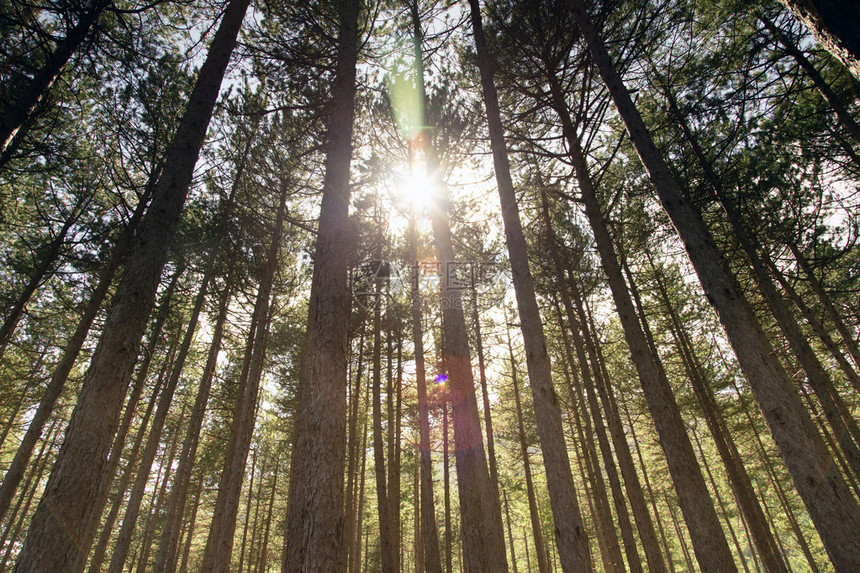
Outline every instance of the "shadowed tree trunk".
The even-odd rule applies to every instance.
[[[287,541],[282,568],[283,573],[326,570],[339,571],[345,569],[343,500],[346,430],[347,339],[350,305],[347,279],[349,246],[348,213],[350,189],[349,184],[356,85],[356,63],[359,44],[358,32],[359,0],[342,0],[340,7],[340,25],[335,79],[332,94],[325,175],[309,307],[307,332],[300,376],[295,453],[292,459],[287,524]]]
[[[741,289],[701,218],[696,216],[655,145],[615,67],[612,59],[594,27],[581,0],[570,0],[570,5],[593,59],[626,126],[632,142],[647,170],[665,211],[671,220],[695,269],[707,297],[717,313],[764,415],[776,443],[837,571],[852,571],[860,569],[860,538],[855,534],[860,528],[860,506],[852,495],[816,429],[744,296]]]
[[[98,520],[96,497],[101,489],[106,461],[147,319],[153,306],[155,293],[172,238],[178,226],[195,165],[247,5],[249,0],[231,0],[215,35],[171,147],[166,155],[168,159],[154,192],[148,215],[137,238],[116,293],[103,331],[86,375],[59,454],[16,564],[16,571],[82,571]]]
[[[856,3],[839,0],[779,0],[800,22],[804,24],[821,46],[842,62],[855,78],[860,79],[860,33],[857,28],[857,23],[860,19],[860,8]]]

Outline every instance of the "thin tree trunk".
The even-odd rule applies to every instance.
[[[103,525],[101,534],[92,555],[89,572],[96,573],[100,571],[115,523],[124,504],[124,497],[131,483],[137,458],[149,425],[149,421],[158,402],[158,397],[179,342],[177,332],[171,344],[160,373],[156,381],[129,454],[126,467],[118,482],[114,495],[109,501],[110,509]],[[134,415],[141,390],[144,384],[157,338],[153,338],[140,369],[119,431],[115,438],[107,470],[113,480],[120,462],[122,452],[125,447],[125,439]],[[106,482],[103,487],[107,490],[103,495],[107,499],[111,482]],[[153,329],[154,335],[157,329]]]
[[[798,265],[803,271],[809,281],[813,291],[816,295],[824,308],[826,314],[829,318],[842,338],[842,343],[846,348],[852,358],[855,367],[860,368],[860,350],[851,332],[834,306],[829,296],[826,292],[822,284],[815,274],[809,263],[796,244],[790,241],[788,245]]]
[[[387,299],[382,299],[381,279],[376,278],[375,283],[373,330],[372,384],[373,400],[372,425],[375,477],[380,538],[381,562],[382,572],[397,573],[398,569],[391,520],[392,512],[389,506],[389,490],[386,484],[385,446],[383,440],[381,390],[381,361],[382,331],[381,327],[382,301]]]
[[[355,384],[349,396],[348,449],[347,465],[346,508],[346,528],[345,535],[346,547],[348,556],[347,571],[351,573],[356,571],[356,563],[351,559],[353,545],[355,544],[356,518],[357,481],[358,449],[363,437],[358,435],[358,424],[359,420],[364,359],[365,328],[363,324],[359,326],[361,332],[358,343],[358,351],[357,356],[358,362],[355,374]]]
[[[157,556],[153,571],[161,573],[165,571],[174,571],[176,567],[181,522],[186,501],[203,422],[222,343],[232,287],[232,264],[224,286],[208,353],[184,440],[169,500]]]
[[[832,561],[838,571],[860,571],[860,538],[855,534],[860,528],[860,507],[837,468],[830,462],[830,456],[782,366],[776,359],[772,348],[708,229],[686,200],[654,143],[615,67],[611,58],[593,26],[581,0],[569,0],[574,16],[603,79],[630,134],[631,140],[648,172],[663,206],[677,230],[709,300],[716,310],[770,428],[771,432]],[[705,567],[704,553],[698,561]],[[728,558],[710,562],[726,563]]]
[[[85,210],[91,199],[86,199],[79,202],[64,223],[60,230],[47,246],[35,267],[29,275],[28,280],[23,289],[16,297],[0,328],[0,359],[4,356],[10,342],[27,305],[35,292],[44,282],[51,269],[56,263],[62,249],[66,243],[66,236],[79,217]]]
[[[240,552],[238,568],[239,571],[244,571],[244,564],[248,532],[252,505],[252,496],[254,489],[254,483],[256,474],[257,450],[252,450],[252,464],[250,470],[250,479],[246,504],[246,508],[242,538],[240,546]]]
[[[451,511],[450,494],[450,472],[449,449],[449,432],[448,401],[447,392],[442,391],[444,395],[442,404],[443,412],[442,420],[443,444],[443,474],[445,537],[444,543],[445,547],[445,569],[446,573],[452,573],[452,566],[453,562],[452,553]]]
[[[130,379],[139,344],[154,302],[155,293],[167,256],[170,243],[177,228],[200,149],[203,143],[223,76],[230,58],[249,0],[231,0],[215,35],[171,147],[166,154],[167,162],[154,192],[149,214],[138,236],[114,298],[106,323],[88,370],[62,446],[18,559],[15,570],[21,573],[32,571],[82,571],[97,526],[100,504],[96,498],[102,488],[106,461]]]
[[[194,531],[198,509],[200,504],[200,499],[203,492],[203,485],[204,473],[202,470],[198,479],[196,492],[192,506],[192,511],[189,522],[187,538],[180,567],[180,573],[185,573],[187,569],[187,565],[194,536]]]
[[[282,181],[276,219],[265,263],[262,269],[253,314],[252,321],[256,326],[252,343],[246,351],[250,354],[246,376],[241,379],[232,418],[230,436],[227,446],[212,523],[204,554],[203,569],[215,573],[226,573],[230,568],[237,514],[248,454],[255,424],[255,419],[260,383],[263,371],[268,334],[270,300],[286,216],[286,205],[289,189],[286,181]]]
[[[418,407],[419,427],[419,444],[421,471],[421,513],[425,566],[427,573],[440,573],[442,568],[432,479],[433,475],[430,435],[429,409],[426,384],[426,368],[424,352],[421,303],[421,295],[418,288],[417,234],[415,216],[410,219],[409,235],[410,239],[408,259],[413,266],[411,281],[411,312]],[[413,3],[413,10],[417,9]],[[417,16],[413,12],[413,19]]]
[[[532,278],[529,268],[527,250],[511,176],[497,94],[493,79],[492,64],[483,31],[478,0],[470,0],[472,26],[487,116],[497,184],[500,196],[505,233],[523,338],[537,424],[557,539],[563,571],[571,572],[588,568],[587,536],[583,528],[566,446],[557,395],[553,386],[551,367]],[[541,554],[542,546],[536,549]]]
[[[358,21],[360,2],[356,0],[342,0],[335,80],[333,85],[329,137],[314,268],[309,307],[307,334],[300,375],[295,454],[292,459],[287,526],[287,544],[282,569],[284,573],[325,570],[338,571],[345,569],[344,538],[343,478],[346,434],[347,330],[350,305],[347,285],[350,232],[348,223],[349,183],[356,86],[356,63],[359,44]]]
[[[518,573],[516,555],[514,541],[511,526],[511,521],[507,493],[504,489],[502,493],[504,504],[504,508],[506,520],[511,558],[512,569],[513,573]]]
[[[0,537],[0,548],[7,547],[0,562],[0,571],[3,571],[14,547],[30,506],[37,490],[48,461],[48,451],[54,447],[59,436],[59,418],[55,418],[33,462],[31,470],[26,478],[22,495],[18,499],[12,512],[8,517],[5,529]]]
[[[517,366],[510,336],[509,327],[506,326],[507,341],[515,403],[515,409],[517,424],[517,432],[523,465],[528,504],[534,542],[538,560],[538,568],[541,573],[545,573],[549,571],[537,503],[531,468],[523,418],[523,414],[517,372]]]
[[[758,500],[758,496],[753,488],[732,435],[725,423],[713,394],[706,385],[702,367],[699,363],[686,332],[671,303],[662,278],[655,268],[655,281],[662,304],[672,323],[672,332],[688,378],[701,407],[707,424],[718,450],[739,506],[748,523],[759,554],[767,571],[771,573],[786,572],[787,567],[780,555],[779,549]]]
[[[276,459],[268,508],[266,515],[262,544],[256,569],[256,573],[268,571],[267,559],[268,555],[268,545],[275,498],[277,487],[277,483],[280,466],[279,460]]]

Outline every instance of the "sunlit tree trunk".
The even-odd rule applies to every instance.
[[[560,410],[552,379],[551,366],[529,266],[526,245],[513,186],[496,90],[493,79],[492,62],[483,31],[478,0],[470,0],[471,18],[490,136],[496,179],[500,197],[505,233],[526,353],[526,358],[547,482],[554,519],[554,527],[563,570],[572,572],[586,569],[588,565],[587,537],[583,527],[565,442]]]

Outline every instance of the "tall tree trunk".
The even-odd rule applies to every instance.
[[[126,467],[118,481],[115,492],[109,501],[110,509],[102,527],[102,532],[94,549],[89,569],[89,573],[98,573],[104,560],[107,547],[127,491],[132,482],[135,466],[149,425],[149,421],[155,409],[160,391],[167,375],[179,342],[179,332],[177,331],[171,342],[160,373],[156,379],[151,395],[140,423],[132,446],[129,453]],[[140,368],[119,429],[114,441],[106,472],[111,477],[110,481],[106,480],[103,486],[106,490],[101,494],[107,501],[111,484],[121,461],[122,453],[126,447],[125,440],[136,411],[138,401],[145,382],[155,347],[158,340],[157,337],[152,337]],[[160,332],[161,327],[153,328],[153,334]]]
[[[860,528],[860,507],[837,469],[830,461],[830,455],[784,370],[776,358],[771,346],[709,231],[685,199],[667,164],[661,156],[618,73],[608,52],[593,26],[581,0],[569,0],[574,16],[603,79],[630,134],[631,140],[648,172],[663,206],[675,226],[707,296],[717,313],[771,430],[774,439],[835,567],[840,571],[860,570],[860,538],[855,534]]]
[[[855,24],[860,20],[860,10],[856,4],[839,0],[779,0],[805,26],[823,48],[843,63],[848,70],[856,79],[860,79],[860,37]]]
[[[346,434],[347,330],[350,306],[347,278],[350,234],[348,228],[349,184],[356,85],[356,63],[359,44],[358,32],[359,0],[342,0],[335,82],[333,88],[325,174],[309,307],[307,337],[301,366],[295,452],[291,469],[286,548],[282,570],[286,573],[317,570],[342,570],[345,566],[343,530],[343,478]]]
[[[252,451],[252,464],[250,470],[250,479],[246,503],[245,522],[243,530],[239,556],[238,571],[244,571],[244,564],[251,511],[253,504],[252,496],[254,491],[254,484],[256,475],[257,457],[258,452],[256,449]]]
[[[356,564],[351,558],[353,545],[355,544],[357,492],[359,453],[359,447],[362,441],[363,437],[358,434],[358,427],[360,415],[360,410],[364,357],[365,330],[363,322],[359,327],[361,331],[358,343],[357,366],[354,370],[350,368],[350,375],[355,375],[355,383],[350,392],[349,400],[348,442],[346,500],[345,504],[346,510],[345,541],[348,558],[347,563],[347,573],[356,572]]]
[[[554,527],[563,570],[569,572],[583,570],[588,567],[587,537],[583,528],[566,446],[558,401],[552,381],[552,372],[532,278],[529,268],[527,250],[511,176],[497,94],[493,79],[492,63],[481,23],[479,0],[470,0],[471,18],[487,116],[497,184],[500,196],[502,215],[526,354],[526,358],[547,482],[554,519]]]
[[[282,181],[278,209],[265,264],[261,270],[257,295],[252,320],[256,325],[253,342],[247,350],[250,354],[247,375],[240,381],[239,392],[234,409],[229,441],[227,445],[224,464],[210,532],[204,553],[203,569],[215,573],[224,573],[230,569],[234,535],[240,497],[251,439],[253,434],[260,383],[264,365],[268,332],[270,300],[274,279],[278,266],[278,257],[286,216],[286,203],[290,188],[286,181]]]
[[[196,161],[206,133],[223,76],[230,58],[249,0],[231,0],[218,28],[167,157],[167,161],[154,193],[148,215],[138,236],[114,298],[111,310],[83,383],[76,408],[72,415],[64,441],[16,564],[16,571],[82,571],[98,520],[96,496],[101,489],[102,480],[109,479],[103,472],[139,346],[172,238],[178,226]]]
[[[515,547],[511,527],[511,521],[507,493],[507,492],[503,490],[502,495],[503,495],[504,509],[506,520],[511,558],[512,569],[513,573],[518,573]]]
[[[43,99],[71,57],[84,40],[99,18],[104,9],[111,3],[107,0],[92,0],[84,9],[77,23],[69,29],[65,37],[58,42],[42,66],[25,86],[14,90],[16,98],[8,104],[0,117],[0,152],[5,151],[17,133],[28,120],[38,105]],[[11,97],[11,85],[2,90]]]
[[[389,504],[389,490],[387,484],[385,449],[382,424],[381,373],[382,362],[381,351],[382,339],[381,318],[383,299],[382,294],[381,279],[375,278],[375,287],[373,329],[372,386],[373,398],[372,427],[375,477],[380,538],[381,562],[382,571],[386,573],[396,573],[398,569],[397,558],[391,519],[392,513]]]
[[[269,500],[268,509],[266,513],[265,524],[260,552],[255,571],[257,573],[268,571],[268,544],[275,499],[277,488],[277,483],[280,467],[279,459],[276,459],[274,472]]]
[[[158,573],[162,573],[166,570],[174,570],[176,566],[178,540],[183,510],[191,477],[191,470],[196,454],[199,438],[223,337],[232,286],[232,278],[235,262],[231,257],[228,263],[228,269],[207,359],[200,382],[186,433],[167,508],[154,569]],[[233,211],[236,195],[245,170],[258,125],[256,120],[237,163],[230,192],[221,208],[220,220],[198,296],[201,301],[214,277],[216,260],[224,247],[227,224]],[[200,310],[195,303],[195,310],[192,316],[192,325],[196,324]]]
[[[430,435],[429,408],[426,384],[426,367],[424,353],[421,302],[421,295],[418,288],[417,234],[415,217],[410,218],[409,237],[409,252],[408,259],[412,265],[411,290],[411,313],[418,407],[421,495],[421,516],[425,566],[427,573],[441,573],[441,558],[435,508],[433,485],[433,474]],[[413,19],[418,14],[413,13]]]
[[[587,163],[556,76],[550,70],[547,75],[552,93],[554,107],[561,122],[589,223],[592,229],[600,258],[636,369],[664,451],[670,472],[691,537],[700,567],[706,572],[718,569],[724,571],[733,567],[733,559],[687,434],[671,386],[658,356],[651,349],[639,321],[601,209]]]

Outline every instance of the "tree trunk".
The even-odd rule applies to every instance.
[[[356,63],[359,44],[358,32],[359,0],[342,0],[338,50],[331,112],[325,176],[309,308],[307,337],[301,366],[295,452],[291,466],[291,480],[287,521],[287,546],[282,569],[284,573],[324,570],[339,571],[345,568],[344,542],[343,479],[346,433],[347,332],[350,304],[347,280],[350,236],[348,226],[349,184],[356,85]]]
[[[170,344],[168,352],[156,381],[129,454],[127,464],[118,482],[116,490],[110,500],[110,509],[102,527],[102,531],[93,553],[89,569],[89,573],[98,573],[104,560],[106,551],[114,526],[124,502],[125,496],[134,474],[134,468],[152,415],[158,401],[158,397],[179,342],[177,332]],[[104,483],[100,498],[107,500],[111,484],[119,466],[127,434],[134,416],[141,391],[145,382],[153,353],[158,337],[153,337],[146,352],[125,411],[124,417],[114,441],[106,472],[112,478]],[[153,335],[161,330],[153,328]]]
[[[838,571],[860,570],[860,538],[855,534],[860,528],[860,509],[835,465],[830,463],[830,456],[768,341],[712,236],[686,200],[654,143],[611,59],[590,20],[581,0],[569,0],[575,18],[603,79],[630,134],[631,140],[648,172],[663,206],[675,226],[709,300],[716,310],[788,468],[833,563]],[[710,563],[728,561],[721,559]]]
[[[787,572],[786,565],[782,559],[777,545],[763,512],[732,435],[725,423],[713,394],[706,385],[702,368],[697,359],[686,332],[672,305],[662,279],[655,267],[655,281],[662,304],[672,324],[672,333],[687,374],[721,458],[734,493],[749,526],[757,549],[765,568],[770,573]]]
[[[172,238],[178,226],[196,161],[206,133],[223,76],[230,58],[249,0],[231,0],[216,33],[170,150],[166,155],[168,159],[153,195],[153,200],[113,300],[112,307],[83,383],[76,408],[72,415],[64,441],[16,564],[16,571],[82,571],[98,520],[96,497],[106,477],[103,473],[141,337],[154,302],[155,293]]]
[[[239,392],[234,409],[229,441],[227,445],[224,464],[210,532],[204,554],[203,569],[215,573],[226,573],[230,566],[238,508],[250,444],[254,430],[259,388],[264,365],[268,333],[270,300],[274,279],[278,266],[278,257],[286,215],[286,203],[290,188],[282,180],[278,209],[265,264],[262,269],[252,320],[256,327],[252,343],[246,351],[250,353],[247,374],[239,383]]]
[[[532,278],[529,268],[527,250],[511,176],[496,90],[493,79],[492,63],[483,31],[478,0],[470,0],[471,18],[487,116],[497,184],[500,196],[502,215],[526,354],[526,358],[534,406],[554,520],[554,529],[557,539],[563,570],[569,572],[583,570],[588,567],[587,538],[583,528],[566,446],[558,401],[552,381],[552,372]]]
[[[860,21],[860,11],[854,3],[837,0],[779,0],[783,5],[804,25],[822,47],[841,62],[856,79],[860,79],[860,35],[856,27],[856,22]]]
[[[175,571],[176,565],[181,523],[200,435],[217,363],[218,355],[221,349],[231,292],[232,267],[226,280],[213,332],[207,359],[200,382],[180,455],[166,514],[155,565],[153,571],[161,573],[165,571]]]
[[[531,523],[536,552],[538,559],[538,569],[541,573],[545,573],[549,571],[543,537],[529,457],[528,446],[525,431],[517,371],[517,366],[510,337],[509,327],[506,327],[507,341],[512,379],[517,425],[517,432],[524,471],[525,482]]]
[[[392,513],[389,504],[389,490],[386,484],[387,480],[385,460],[385,447],[383,439],[381,391],[381,356],[382,334],[381,327],[382,301],[387,299],[382,299],[381,280],[377,278],[375,284],[373,329],[373,364],[372,385],[373,399],[372,426],[375,476],[381,552],[381,564],[383,573],[394,573],[398,571],[397,558],[391,519]]]

